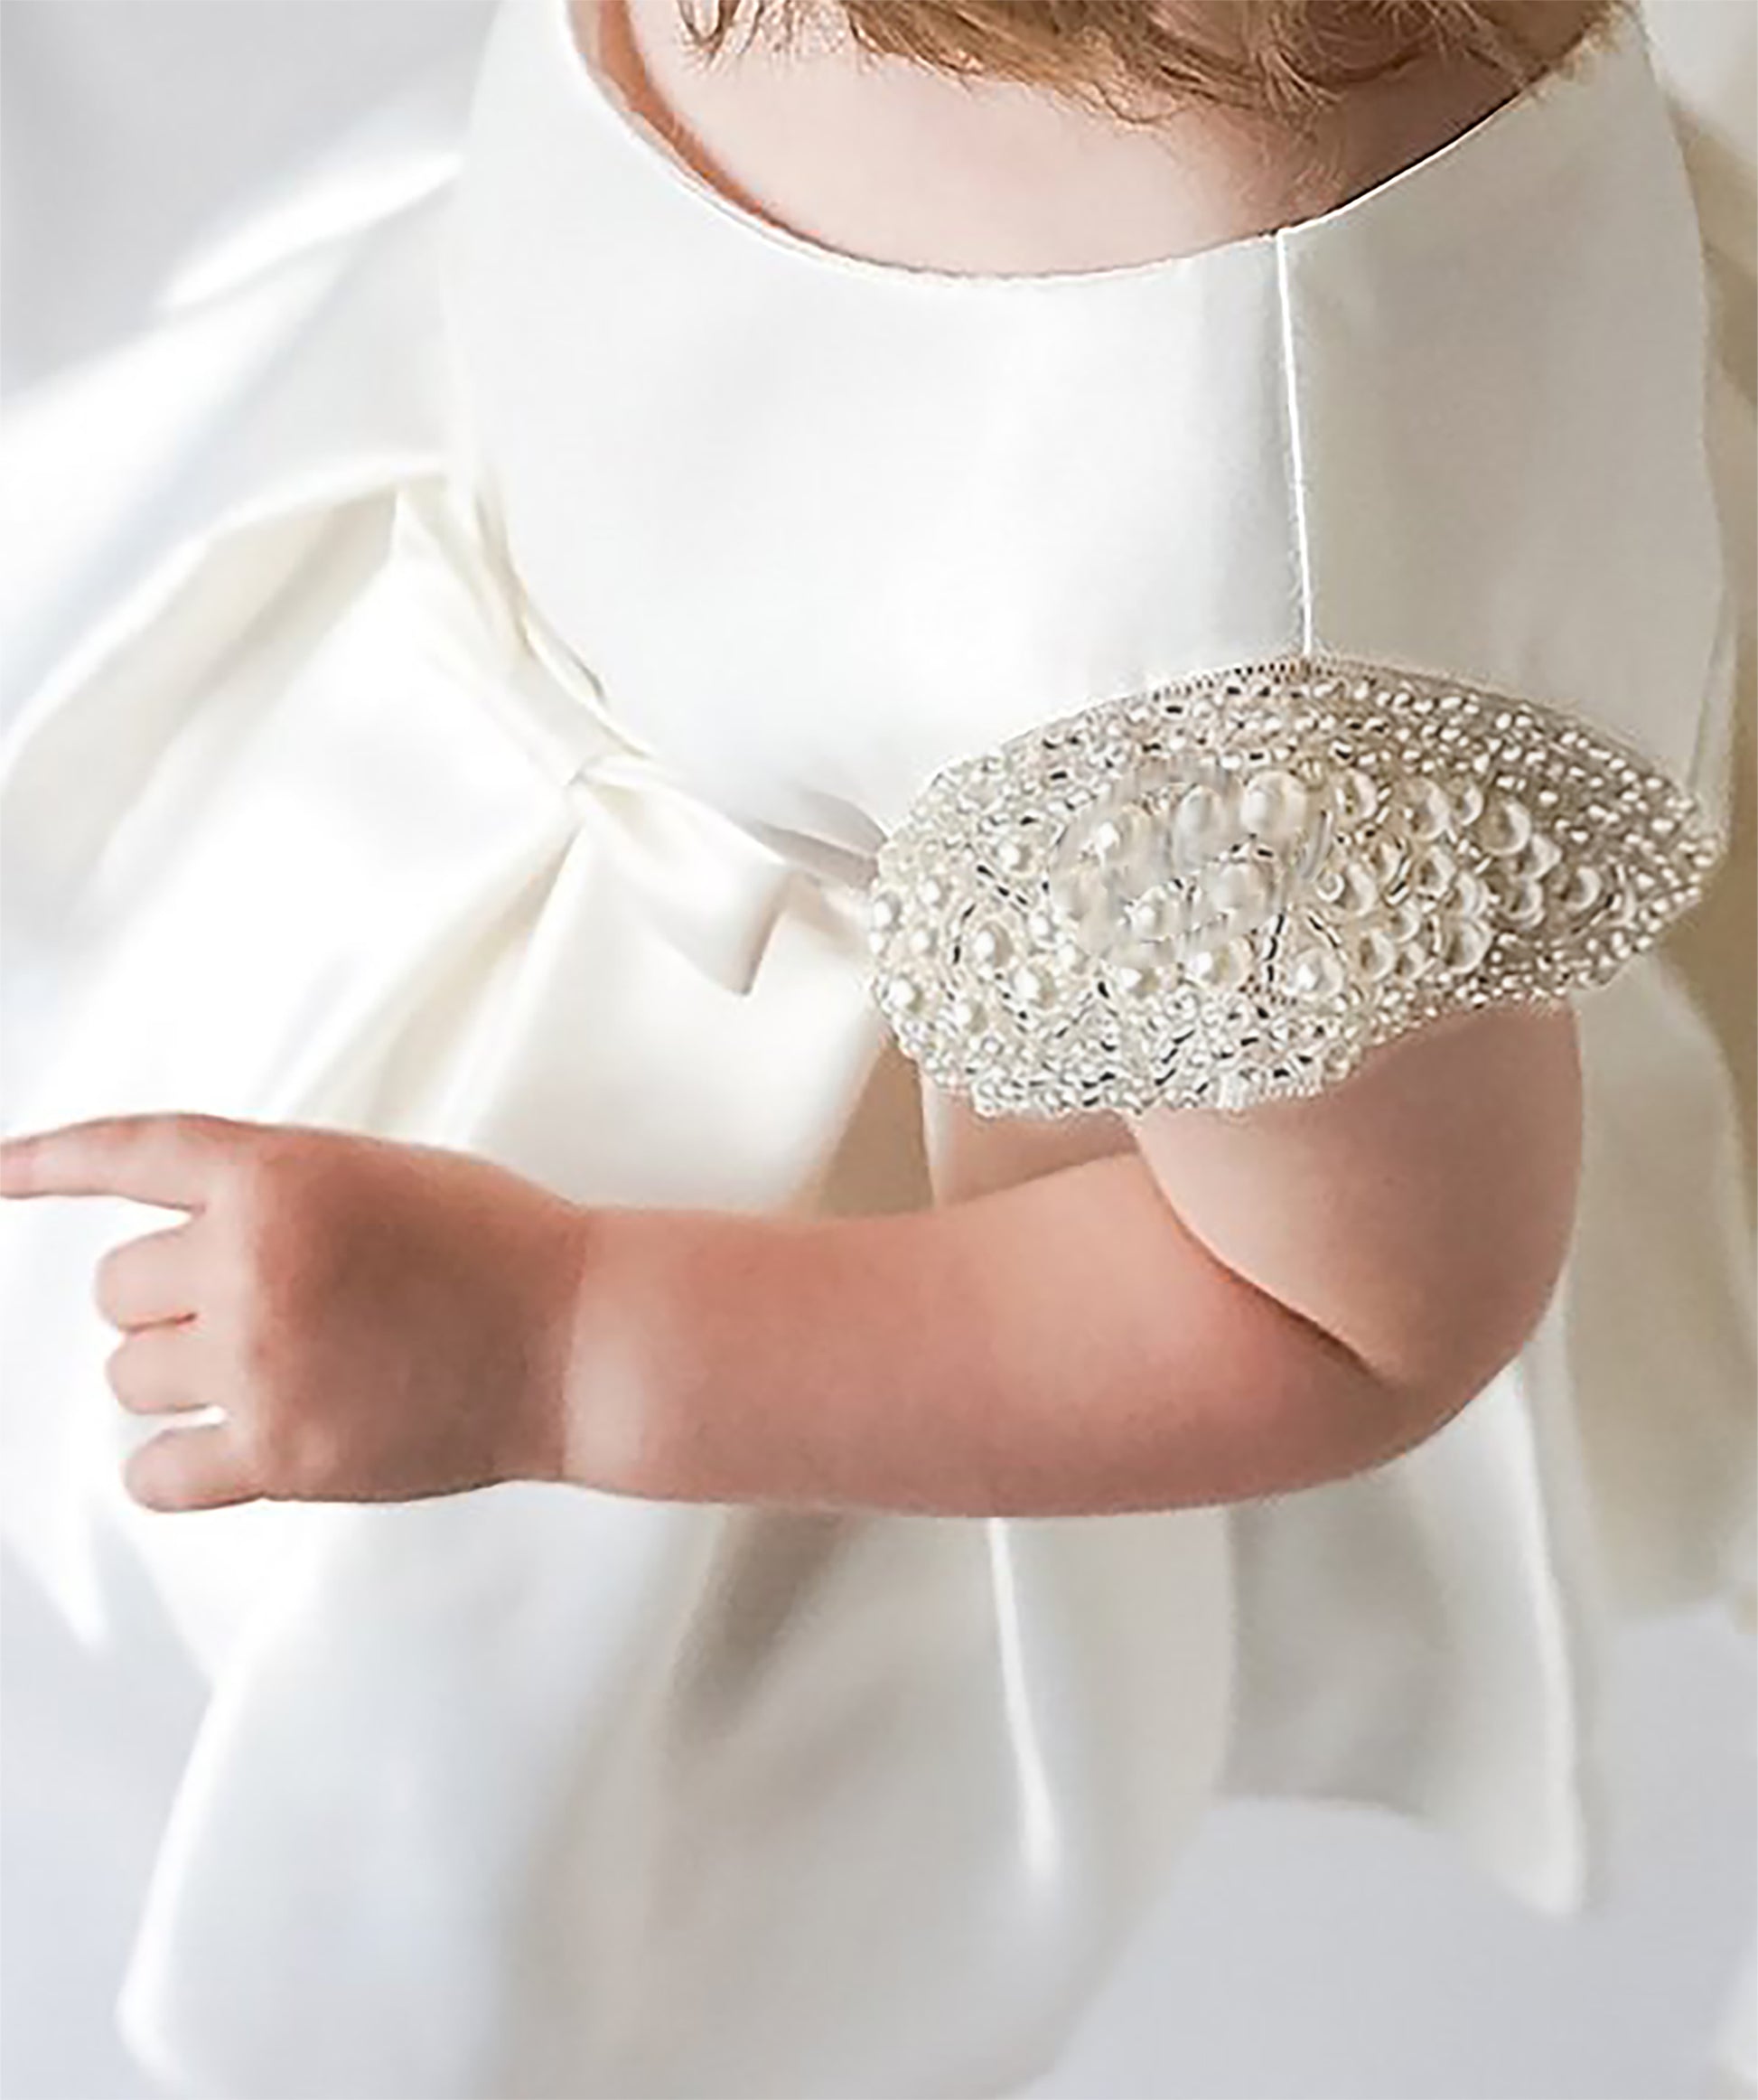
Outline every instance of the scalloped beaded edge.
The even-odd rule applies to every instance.
[[[986,1115],[1140,1114],[1157,1105],[1240,1110],[1321,1092],[1350,1075],[1368,1051],[1442,1015],[1506,1003],[1567,1000],[1605,981],[1697,903],[1725,845],[1699,803],[1631,746],[1554,707],[1361,661],[1299,657],[1232,667],[1081,708],[937,771],[881,848],[865,895],[871,991],[900,1046],[939,1085]]]

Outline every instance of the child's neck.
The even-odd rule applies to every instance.
[[[1270,121],[1201,105],[1153,126],[1131,125],[1037,89],[998,80],[957,80],[904,61],[867,55],[827,28],[782,53],[760,42],[705,64],[685,39],[678,0],[571,0],[580,42],[599,71],[695,170],[746,208],[825,246],[887,261],[980,274],[1092,269],[1149,261],[1238,239],[1331,208],[1394,173],[1485,114],[1510,93],[1506,76],[1463,57],[1423,59],[1351,93],[1315,155],[1276,135]],[[1595,0],[1535,0],[1531,40],[1560,52],[1596,10]]]

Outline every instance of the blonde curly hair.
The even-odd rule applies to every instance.
[[[1636,0],[1596,0],[1579,32],[1562,53],[1532,34],[1535,0],[1230,0],[1223,5],[1188,0],[697,0],[685,2],[686,34],[701,55],[711,59],[757,38],[783,46],[814,25],[844,28],[859,48],[958,75],[979,75],[1042,86],[1124,117],[1151,119],[1194,101],[1299,123],[1322,117],[1351,89],[1395,72],[1420,57],[1449,52],[1487,62],[1520,86],[1573,64]]]

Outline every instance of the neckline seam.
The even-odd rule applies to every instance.
[[[1446,167],[1483,158],[1491,135],[1532,134],[1532,118],[1558,103],[1569,108],[1628,69],[1646,43],[1633,9],[1585,54],[1576,50],[1425,155],[1324,211],[1270,229],[1148,260],[1071,270],[980,272],[954,270],[871,257],[819,241],[754,212],[691,166],[603,72],[578,33],[572,0],[525,0],[539,13],[556,42],[565,90],[612,135],[622,151],[682,206],[725,220],[733,234],[801,270],[868,283],[875,288],[1007,298],[1152,289],[1266,257],[1280,268],[1291,246],[1304,245],[1389,208],[1398,197],[1438,180]]]

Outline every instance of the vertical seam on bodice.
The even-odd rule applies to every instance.
[[[1285,453],[1300,599],[1300,648],[1304,654],[1314,649],[1310,542],[1306,497],[1306,466],[1301,412],[1286,230],[1276,231],[1274,245],[1286,442]]]

